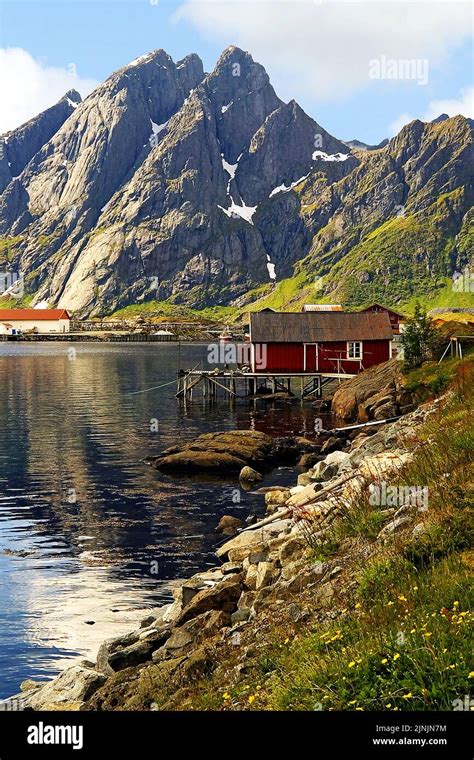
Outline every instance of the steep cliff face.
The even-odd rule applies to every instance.
[[[78,92],[74,90],[69,90],[60,101],[18,128],[7,133],[1,137],[0,168],[0,194],[14,178],[18,176],[32,158],[53,136],[81,102],[81,98]]]
[[[447,197],[450,211],[439,216],[435,250],[415,254],[423,261],[447,259],[440,248],[446,235],[465,237],[466,215],[471,199],[472,124],[461,117],[425,124],[413,121],[385,146],[371,151],[354,149],[330,135],[293,101],[285,105],[277,96],[263,67],[234,45],[223,52],[213,72],[205,76],[200,58],[193,54],[176,63],[161,49],[145,55],[113,74],[82,103],[74,93],[68,93],[59,104],[4,138],[6,158],[0,164],[0,251],[11,266],[24,271],[27,292],[37,301],[45,299],[83,314],[104,313],[133,302],[164,298],[198,307],[247,301],[256,287],[270,286],[296,274],[300,280],[325,275],[324,295],[334,290],[330,274],[353,256],[353,251],[384,225],[399,224],[420,212],[429,216],[433,205]],[[388,276],[365,267],[361,282]],[[358,264],[371,257],[364,250],[357,258]],[[338,274],[337,288],[346,287]]]

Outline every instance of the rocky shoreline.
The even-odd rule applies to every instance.
[[[413,447],[406,441],[415,436],[417,427],[438,407],[436,400],[408,413],[400,420],[385,425],[347,431],[345,435],[329,437],[311,453],[318,460],[299,474],[295,487],[262,489],[267,511],[265,518],[242,529],[218,548],[216,566],[196,574],[173,589],[173,603],[150,611],[137,630],[102,643],[95,662],[80,659],[48,683],[23,682],[21,693],[4,701],[4,706],[13,701],[20,709],[49,710],[157,709],[154,702],[140,696],[144,679],[153,677],[155,683],[172,678],[181,685],[210,673],[224,661],[230,648],[239,655],[235,677],[244,672],[251,647],[243,647],[243,642],[253,639],[268,617],[285,610],[295,621],[305,619],[305,594],[317,600],[317,616],[333,614],[331,599],[349,589],[352,579],[345,577],[345,568],[333,560],[314,562],[314,549],[350,500],[358,497],[373,481],[392,478],[413,456]],[[402,530],[420,530],[419,516],[422,506],[410,502],[382,510],[383,523],[376,541],[389,542]],[[171,700],[163,709],[180,709],[179,702]]]

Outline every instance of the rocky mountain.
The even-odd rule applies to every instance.
[[[354,303],[390,287],[404,271],[407,298],[427,277],[447,276],[468,257],[469,210],[472,205],[473,124],[461,116],[430,123],[412,122],[387,144],[353,148],[329,134],[293,101],[284,104],[277,96],[263,67],[234,45],[223,52],[213,71],[206,75],[199,57],[193,54],[176,63],[161,49],[145,55],[116,72],[81,103],[77,93],[69,93],[55,106],[3,138],[0,177],[0,264],[24,273],[28,302],[48,301],[83,315],[109,313],[128,304],[160,299],[195,306],[238,304],[288,291],[290,300],[312,291],[316,277],[321,299],[336,295]]]
[[[0,193],[4,190],[13,178],[17,177],[36,153],[51,139],[81,101],[80,94],[74,90],[69,90],[59,102],[18,128],[7,133],[1,137],[0,168]]]

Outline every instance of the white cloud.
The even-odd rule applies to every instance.
[[[474,86],[465,89],[461,91],[459,97],[455,99],[435,100],[430,102],[423,120],[431,120],[443,113],[453,116],[460,114],[470,118],[474,119]]]
[[[0,48],[0,134],[15,128],[55,103],[70,89],[77,89],[83,98],[99,84],[95,80],[82,78],[74,71],[74,65],[70,63],[69,68],[52,67],[35,60],[29,52],[21,48]]]
[[[398,133],[402,127],[417,118],[425,122],[431,121],[442,114],[446,114],[450,116],[462,115],[469,118],[474,119],[474,86],[461,90],[458,98],[434,100],[429,103],[424,113],[420,116],[415,116],[408,113],[403,113],[392,122],[388,128],[388,135],[392,136]]]
[[[453,50],[470,36],[471,20],[471,3],[454,0],[405,2],[401,0],[379,0],[375,2],[342,2],[338,0],[224,0],[184,0],[174,17],[176,21],[184,20],[191,23],[208,39],[236,44],[252,53],[253,57],[265,66],[280,96],[285,99],[306,97],[309,92],[315,100],[338,100],[372,84],[369,78],[369,61],[384,56],[397,59],[427,59],[430,71],[445,64]],[[406,86],[417,86],[412,82],[405,82]]]

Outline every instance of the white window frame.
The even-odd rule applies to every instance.
[[[347,341],[346,359],[350,361],[362,361],[363,357],[363,341]],[[359,346],[360,356],[350,356],[350,345],[355,346]]]

